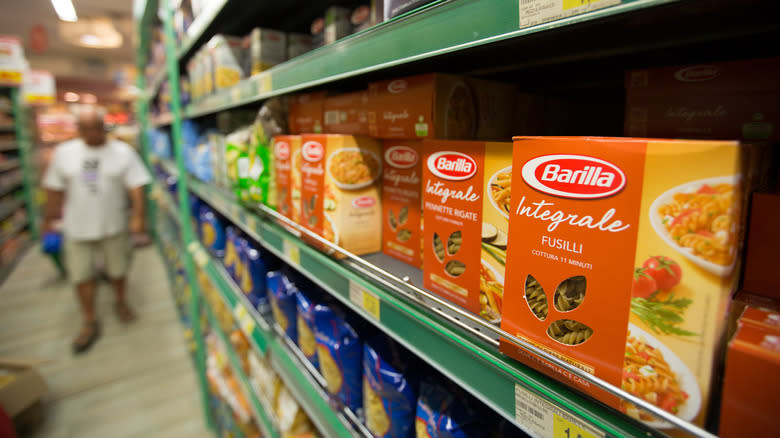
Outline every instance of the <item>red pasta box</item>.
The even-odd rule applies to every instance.
[[[777,231],[777,222],[780,215],[780,195],[756,193],[752,199],[749,231],[745,263],[745,272],[743,287],[747,291],[780,300],[780,279],[777,273],[777,249],[780,245],[780,235]]]
[[[323,110],[325,96],[325,92],[310,93],[294,95],[289,98],[288,109],[288,125],[291,134],[323,133]]]
[[[423,194],[425,226],[423,267],[424,287],[493,323],[501,322],[506,257],[509,204],[511,199],[512,167],[512,144],[496,142],[425,140],[423,144]]]
[[[326,97],[324,101],[324,128],[326,133],[332,133],[356,135],[369,135],[367,112],[368,98],[368,91],[360,91],[356,92],[339,94]]]
[[[421,192],[422,170],[422,141],[386,140],[383,143],[382,229],[384,253],[415,267],[420,267],[422,262],[422,196]]]
[[[277,195],[277,208],[279,212],[296,223],[301,223],[300,214],[301,200],[301,175],[300,171],[301,151],[301,136],[295,135],[274,136],[273,143],[274,160]]]
[[[780,436],[780,424],[777,420],[777,407],[780,400],[780,380],[775,378],[780,370],[780,333],[773,329],[746,324],[741,326],[729,345],[726,360],[720,419],[719,436],[723,438],[733,438],[749,436]]]
[[[352,253],[358,255],[378,252],[382,249],[381,222],[381,191],[380,178],[382,166],[381,145],[378,140],[367,137],[332,134],[302,135],[301,157],[301,220],[303,226]]]
[[[551,137],[515,137],[511,206],[509,213],[509,238],[502,328],[580,369],[693,423],[704,424],[720,342],[725,334],[727,305],[739,279],[738,264],[745,195],[741,166],[747,149],[728,141],[686,141],[621,138]],[[532,367],[597,398],[652,426],[665,427],[643,411],[594,387],[587,382],[502,340],[501,350]]]

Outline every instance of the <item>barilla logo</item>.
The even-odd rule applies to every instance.
[[[384,157],[386,162],[391,166],[396,168],[405,169],[413,167],[418,162],[418,153],[413,149],[406,146],[393,146],[386,150]]]
[[[287,160],[290,156],[290,147],[288,143],[284,141],[279,141],[275,143],[275,155],[277,159],[283,160]]]
[[[408,85],[407,81],[398,79],[400,80],[395,80],[389,83],[387,87],[387,89],[390,93],[397,94],[402,92],[406,90],[408,86]]]
[[[311,162],[317,162],[321,160],[324,156],[324,149],[323,145],[318,142],[314,141],[309,141],[304,143],[302,147],[302,155],[305,160]]]
[[[443,151],[432,154],[427,161],[427,165],[430,171],[437,177],[449,180],[458,181],[466,180],[474,176],[477,171],[477,165],[475,160],[469,156],[460,152],[448,151]]]
[[[318,34],[323,31],[323,30],[325,26],[325,20],[322,18],[318,18],[313,21],[313,22],[310,28],[312,34],[314,35]]]
[[[351,23],[356,26],[368,20],[370,12],[370,8],[364,5],[357,8],[353,11],[351,18]]]
[[[353,207],[358,208],[366,208],[373,207],[376,203],[376,199],[372,196],[363,196],[354,199],[351,203]]]
[[[700,65],[696,66],[693,66],[681,69],[674,73],[674,77],[679,81],[686,82],[701,82],[713,79],[719,76],[719,68],[713,65]]]
[[[577,199],[597,199],[611,196],[621,191],[626,186],[626,177],[622,170],[612,163],[596,158],[586,156],[561,154],[541,156],[530,160],[523,165],[521,173],[524,181],[533,188],[541,192],[556,196]]]

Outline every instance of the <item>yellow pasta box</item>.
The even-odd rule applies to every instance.
[[[332,134],[302,135],[301,158],[301,220],[303,226],[350,252],[359,255],[381,251],[381,197],[380,178],[382,165],[380,141],[368,137]]]
[[[467,141],[423,140],[423,209],[425,217],[423,271],[425,287],[441,296],[494,323],[498,323],[501,319],[504,285],[506,250],[508,242],[508,212],[511,189],[512,143]]]
[[[422,197],[421,192],[422,170],[422,141],[413,141],[384,140],[383,145],[382,194],[382,218],[383,252],[414,267],[420,267],[422,262]]]
[[[274,136],[273,147],[276,183],[277,209],[281,214],[295,222],[300,224],[301,176],[300,170],[301,150],[301,136],[295,135]]]
[[[510,240],[502,328],[573,365],[692,423],[704,424],[720,342],[725,331],[727,306],[737,278],[745,192],[742,167],[747,149],[735,142],[655,140],[626,138],[516,137],[513,161],[514,174],[509,221]],[[502,351],[655,427],[669,428],[629,403],[622,402],[562,369],[530,355],[505,341],[501,344]]]

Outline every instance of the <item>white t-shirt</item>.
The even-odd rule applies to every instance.
[[[151,177],[135,150],[126,143],[116,140],[110,140],[103,146],[87,146],[82,139],[75,139],[57,145],[43,180],[43,186],[48,189],[64,191],[64,233],[66,237],[76,240],[98,240],[127,230],[127,208],[128,190],[151,183]]]

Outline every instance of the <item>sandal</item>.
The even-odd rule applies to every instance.
[[[88,350],[100,336],[100,325],[98,321],[93,321],[84,324],[81,331],[76,339],[73,343],[73,350],[74,354],[79,354]]]
[[[115,305],[115,311],[121,323],[128,323],[132,322],[136,320],[136,316],[134,312],[130,308],[127,303],[123,302],[117,302]]]

